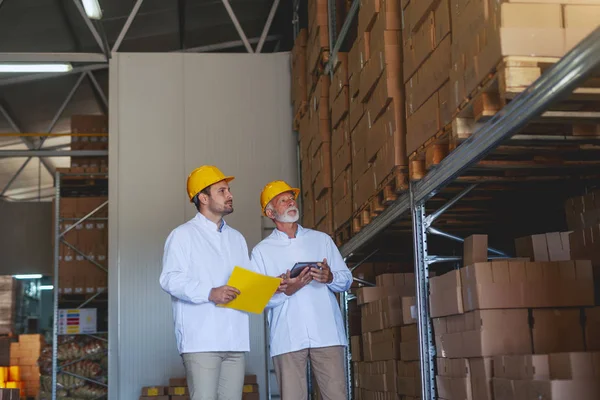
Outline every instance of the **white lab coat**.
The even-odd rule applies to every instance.
[[[335,244],[329,236],[321,232],[304,228],[299,225],[296,238],[291,239],[284,233],[276,229],[253,249],[251,259],[255,269],[259,272],[271,276],[279,276],[292,268],[296,262],[319,262],[326,258],[333,274],[333,280],[329,285],[313,281],[290,297],[284,294],[275,294],[269,303],[268,317],[270,328],[271,357],[308,348],[316,348],[343,345],[348,345],[339,305],[333,292],[342,292],[351,288],[352,276]]]
[[[221,228],[198,212],[194,218],[173,230],[166,240],[163,259],[163,268],[160,278],[160,286],[171,296],[178,353],[209,352],[225,351],[232,352],[249,352],[249,319],[246,313],[233,309],[218,307],[208,300],[211,289],[226,284],[235,266],[251,268],[246,241],[240,233],[223,222]]]

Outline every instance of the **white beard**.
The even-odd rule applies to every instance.
[[[285,211],[286,212],[282,215],[276,213],[275,218],[278,221],[284,223],[293,223],[297,221],[298,221],[300,214],[299,216],[299,211],[297,207],[292,207]],[[292,215],[288,214],[292,211],[296,211],[296,215]]]

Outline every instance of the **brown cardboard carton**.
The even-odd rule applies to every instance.
[[[338,96],[333,102],[331,113],[331,126],[335,128],[348,114],[350,107],[350,101],[349,90],[347,86],[344,86]]]
[[[349,120],[350,119],[346,118],[341,121],[339,125],[333,130],[332,137],[332,153],[337,154],[344,145],[350,146],[351,142],[350,139]]]
[[[418,332],[418,328],[416,324],[404,326],[401,329],[401,335],[402,339],[401,346],[401,357],[402,361],[418,361],[420,358],[419,339]]]
[[[332,199],[331,192],[327,191],[319,199],[315,200],[315,224],[319,224],[325,216],[331,214],[333,205]]]
[[[585,309],[585,327],[586,349],[589,351],[600,351],[600,307],[594,307],[592,308]]]
[[[591,266],[589,262],[581,261],[548,262],[544,263],[499,260],[487,263],[477,263],[461,269],[462,295],[464,310],[542,307],[568,307],[593,305],[594,297],[594,292]]]
[[[333,157],[333,179],[336,180],[340,177],[340,175],[350,167],[352,159],[352,152],[351,143],[343,144],[339,150]]]
[[[331,156],[331,147],[330,143],[323,143],[321,147],[317,151],[312,161],[312,170],[318,171],[312,175],[316,176],[313,181],[314,185],[314,194],[317,199],[322,195],[325,190],[331,188],[333,180],[332,179]]]
[[[334,230],[338,231],[337,230],[348,221],[352,217],[353,213],[353,209],[352,198],[351,194],[348,194],[340,201],[334,206]]]
[[[440,130],[442,126],[441,124],[439,103],[440,99],[437,91],[413,114],[407,117],[407,136],[406,141],[407,155],[409,155],[415,151],[428,139]]]
[[[334,182],[333,187],[333,192],[332,196],[333,204],[336,205],[346,197],[346,196],[351,195],[352,187],[351,177],[350,173],[350,169],[348,168],[339,175]]]
[[[536,354],[544,354],[564,352],[582,351],[585,349],[583,327],[581,324],[582,314],[582,309],[534,309],[532,314],[533,324],[532,330],[533,344],[533,349]]]
[[[360,336],[352,336],[351,339],[351,348],[352,361],[360,361],[363,359],[362,354],[362,337]]]
[[[465,239],[463,248],[464,253],[463,258],[463,266],[468,266],[478,262],[487,262],[488,242],[487,235],[471,235]]]
[[[437,277],[430,278],[430,315],[434,318],[464,313],[462,293],[461,274],[459,270],[454,270]]]
[[[376,189],[376,177],[372,169],[370,167],[367,172],[363,174],[353,186],[353,192],[354,212],[358,211],[367,201],[374,193]]]
[[[340,95],[344,87],[347,87],[349,83],[348,79],[349,75],[349,53],[345,52],[338,52],[337,59],[338,59],[338,63],[334,71],[332,82],[333,91],[330,92],[330,95],[336,97]]]
[[[442,357],[449,358],[463,358],[486,357],[504,354],[526,354],[532,352],[528,320],[528,310],[485,310],[471,312],[459,315],[433,319],[437,354]]]
[[[417,314],[416,297],[402,297],[401,301],[402,303],[402,316],[404,325],[417,324]]]

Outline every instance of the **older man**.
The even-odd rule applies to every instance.
[[[240,233],[225,223],[223,217],[233,212],[233,198],[228,185],[235,178],[225,175],[214,166],[201,166],[188,176],[187,191],[198,212],[194,218],[173,230],[166,240],[160,284],[165,291],[171,295],[178,351],[182,355],[192,400],[238,400],[242,398],[245,369],[245,352],[249,352],[249,315],[236,310],[216,306],[232,301],[241,292],[226,284],[235,265],[250,267],[246,241]]]
[[[309,359],[322,396],[326,400],[347,400],[347,383],[345,375],[345,348],[347,341],[341,313],[334,293],[348,291],[352,282],[352,276],[333,241],[327,234],[304,228],[297,223],[300,215],[296,202],[299,190],[282,181],[275,181],[266,185],[261,194],[261,206],[263,214],[275,222],[276,229],[253,249],[251,258],[256,269],[267,276],[285,276],[284,291],[275,295],[270,302],[269,314],[271,355],[273,359],[280,390],[284,400],[307,399],[306,367]],[[290,271],[297,262],[315,262],[316,267],[304,270],[298,277],[290,278]]]

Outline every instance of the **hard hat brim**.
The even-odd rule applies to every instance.
[[[236,178],[233,176],[225,176],[224,178],[220,179],[217,180],[211,183],[209,183],[205,186],[199,189],[196,194],[195,194],[190,198],[190,202],[193,202],[194,197],[195,197],[203,190],[215,184],[220,182],[225,181],[228,183],[234,180]]]
[[[291,191],[294,195],[294,197],[295,201],[298,197],[301,191],[299,188],[293,188],[289,189],[282,191],[273,197],[265,206],[263,210],[263,215],[266,216],[266,209],[268,205],[274,198],[283,193],[289,192]]]

